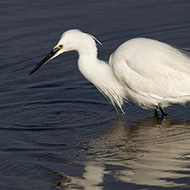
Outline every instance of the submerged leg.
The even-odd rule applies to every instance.
[[[167,117],[167,113],[164,109],[161,103],[160,104],[159,102],[158,107],[161,111],[162,113],[162,118],[166,118]]]

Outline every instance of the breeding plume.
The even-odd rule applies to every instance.
[[[33,73],[46,63],[60,54],[69,51],[75,50],[79,53],[78,66],[80,71],[84,76],[87,79],[97,87],[111,102],[115,107],[119,107],[124,114],[122,107],[124,102],[130,100],[141,107],[147,109],[155,109],[157,114],[160,109],[164,118],[167,114],[163,108],[175,103],[182,104],[190,101],[190,59],[188,55],[165,43],[155,40],[144,38],[137,38],[129,40],[120,45],[110,57],[109,60],[109,64],[97,58],[97,49],[96,42],[100,43],[96,38],[89,34],[76,29],[70,30],[63,33],[57,44],[53,49],[29,74]]]

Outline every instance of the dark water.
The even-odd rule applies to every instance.
[[[126,40],[134,37],[141,36],[158,39],[179,47],[190,49],[190,0],[143,0],[136,0],[130,1],[118,0],[102,1],[98,0],[90,1],[85,0],[81,1],[74,0],[66,1],[59,0],[55,1],[46,0],[36,1],[17,0],[13,1],[1,0],[0,5],[0,68],[1,72],[0,77],[0,190],[58,189],[83,189],[87,190],[116,189],[190,189],[190,104],[185,107],[174,105],[167,109],[169,116],[167,121],[163,125],[153,117],[153,112],[141,109],[131,103],[125,106],[126,116],[119,115],[109,103],[79,72],[77,68],[77,54],[73,52],[60,56],[31,76],[27,76],[31,70],[54,46],[62,33],[71,28],[77,28],[95,35],[103,44],[99,49],[99,58],[107,60],[116,47]]]

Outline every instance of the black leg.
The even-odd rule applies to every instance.
[[[155,117],[158,117],[159,113],[159,108],[157,108],[159,107],[155,108]]]
[[[164,109],[161,103],[159,103],[158,106],[162,113],[162,118],[166,118],[167,117],[167,113]]]

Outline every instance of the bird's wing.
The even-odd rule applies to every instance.
[[[183,96],[190,96],[190,59],[185,55],[179,51],[166,44],[162,45],[158,44],[149,48],[136,47],[135,49],[131,51],[125,47],[118,48],[116,52],[112,55],[110,60],[114,73],[119,80],[127,87],[139,94],[149,97],[172,98]]]
[[[158,96],[162,98],[169,98],[190,95],[190,69],[188,73],[174,67],[171,67],[171,64],[160,64],[158,63],[154,65],[150,65],[147,61],[142,67],[142,65],[137,67],[136,63],[128,61],[129,62],[125,62],[125,66],[122,70],[123,81],[133,90],[137,91],[140,94],[151,96]]]

